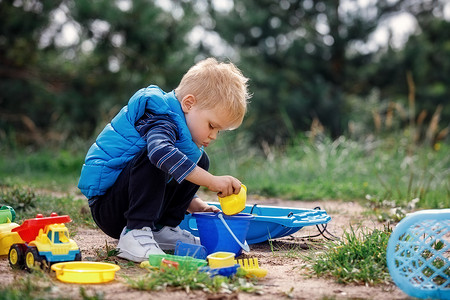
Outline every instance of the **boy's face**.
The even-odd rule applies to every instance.
[[[202,146],[207,147],[210,143],[212,141],[216,139],[219,132],[231,128],[232,124],[227,115],[222,112],[219,108],[209,109],[199,108],[199,106],[196,102],[194,97],[186,99],[188,94],[181,102],[182,108],[185,114],[186,122],[192,136],[193,140],[198,147]]]

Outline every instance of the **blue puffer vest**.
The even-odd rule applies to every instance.
[[[140,135],[135,128],[134,124],[144,113],[146,109],[150,110],[153,114],[166,115],[177,124],[179,140],[176,141],[175,146],[191,160],[197,163],[202,154],[202,150],[192,141],[192,137],[186,123],[185,117],[180,104],[176,97],[174,92],[166,93],[156,86],[152,85],[148,87],[140,90],[131,97],[127,105],[121,109],[121,110],[103,130],[98,136],[96,141],[90,148],[86,156],[84,164],[81,171],[78,187],[81,191],[88,199],[96,196],[103,195],[109,187],[113,185],[120,173],[126,165],[140,150],[146,146],[146,141]]]

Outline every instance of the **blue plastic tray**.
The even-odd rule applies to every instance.
[[[255,217],[250,224],[246,239],[248,244],[260,243],[269,239],[274,239],[290,235],[298,231],[303,227],[328,223],[332,219],[325,210],[307,209],[258,205],[247,205],[241,213],[246,213],[253,214]],[[181,228],[190,231],[193,235],[198,236],[198,231],[195,218],[188,214],[180,225]],[[208,202],[209,205],[213,205],[220,208],[220,204],[216,202]]]

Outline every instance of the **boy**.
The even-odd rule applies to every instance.
[[[246,111],[247,101],[250,97],[247,88],[247,78],[231,63],[220,63],[209,57],[190,68],[174,91],[166,93],[156,86],[150,86],[137,92],[111,122],[106,126],[88,152],[82,169],[78,187],[89,200],[89,204],[94,221],[105,233],[114,238],[118,238],[119,257],[138,262],[146,260],[150,254],[163,254],[163,250],[174,249],[176,241],[199,244],[199,239],[188,232],[178,227],[186,212],[210,211],[217,212],[217,208],[208,205],[195,195],[199,186],[203,186],[223,197],[239,193],[241,185],[239,180],[231,176],[215,176],[208,172],[209,160],[204,150],[217,136],[219,131],[235,129],[241,124]]]

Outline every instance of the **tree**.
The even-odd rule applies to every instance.
[[[239,56],[241,66],[251,78],[254,95],[249,116],[250,127],[255,134],[256,140],[266,140],[273,142],[279,137],[283,138],[295,135],[300,130],[307,130],[313,119],[317,119],[327,127],[334,137],[343,133],[347,117],[343,100],[351,94],[368,94],[372,88],[369,83],[373,81],[373,70],[381,71],[372,64],[377,56],[376,52],[362,51],[370,36],[376,29],[380,21],[406,8],[412,8],[411,1],[375,1],[364,5],[359,1],[346,1],[324,0],[320,1],[268,0],[260,1],[250,0],[248,1],[234,1],[233,7],[225,12],[216,10],[211,3],[209,13],[214,21],[208,30],[217,31],[224,40],[235,49]]]
[[[21,142],[42,143],[50,138],[56,138],[63,141],[72,135],[88,138],[96,135],[96,128],[103,127],[104,123],[125,104],[135,91],[154,83],[169,91],[174,88],[187,68],[193,64],[195,56],[186,38],[196,21],[196,15],[190,3],[181,2],[172,6],[170,10],[164,9],[151,1],[139,0],[134,1],[80,0],[38,1],[0,1],[0,18],[2,23],[0,34],[0,79],[2,115],[0,127],[3,137],[27,139]],[[75,37],[72,42],[64,41],[64,32],[68,27],[75,31]]]
[[[354,91],[357,95],[365,96],[363,92],[372,89],[380,90],[380,98],[390,102],[397,102],[402,105],[409,108],[409,114],[404,116],[405,120],[412,119],[424,124],[431,124],[435,112],[435,118],[439,116],[442,126],[448,128],[450,119],[450,80],[447,75],[450,71],[450,33],[450,22],[444,18],[443,13],[446,1],[408,1],[403,4],[402,10],[410,13],[417,21],[417,27],[415,31],[407,40],[403,47],[399,49],[392,47],[392,41],[390,40],[385,50],[378,53],[373,59],[371,67],[365,75],[366,81],[360,83],[361,91]],[[437,134],[440,130],[436,119],[430,128]],[[407,97],[410,92],[414,92],[414,98]],[[444,138],[445,135],[436,138]]]
[[[450,120],[450,79],[448,75],[450,72],[450,43],[450,22],[431,16],[425,19],[423,15],[418,18],[419,24],[419,28],[418,33],[410,36],[403,49],[399,52],[392,55],[391,57],[396,57],[396,63],[391,65],[398,68],[397,76],[390,76],[392,82],[383,84],[378,81],[377,84],[380,88],[398,97],[407,94],[406,73],[410,71],[415,87],[416,112],[418,113],[422,110],[426,110],[429,118],[439,105],[443,107],[442,117],[447,127]],[[393,62],[387,53],[383,58],[385,62]]]
[[[49,76],[45,71],[40,68],[40,62],[44,54],[39,47],[39,37],[45,27],[49,26],[50,20],[49,12],[58,7],[61,1],[25,1],[21,2],[7,1],[0,1],[0,105],[2,109],[0,113],[0,137],[17,133],[19,139],[30,137],[36,142],[43,142],[43,138],[40,133],[39,127],[43,125],[45,119],[50,119],[51,114],[48,109],[51,102],[50,98],[52,87],[46,80]],[[26,129],[27,135],[19,136],[20,129]]]

